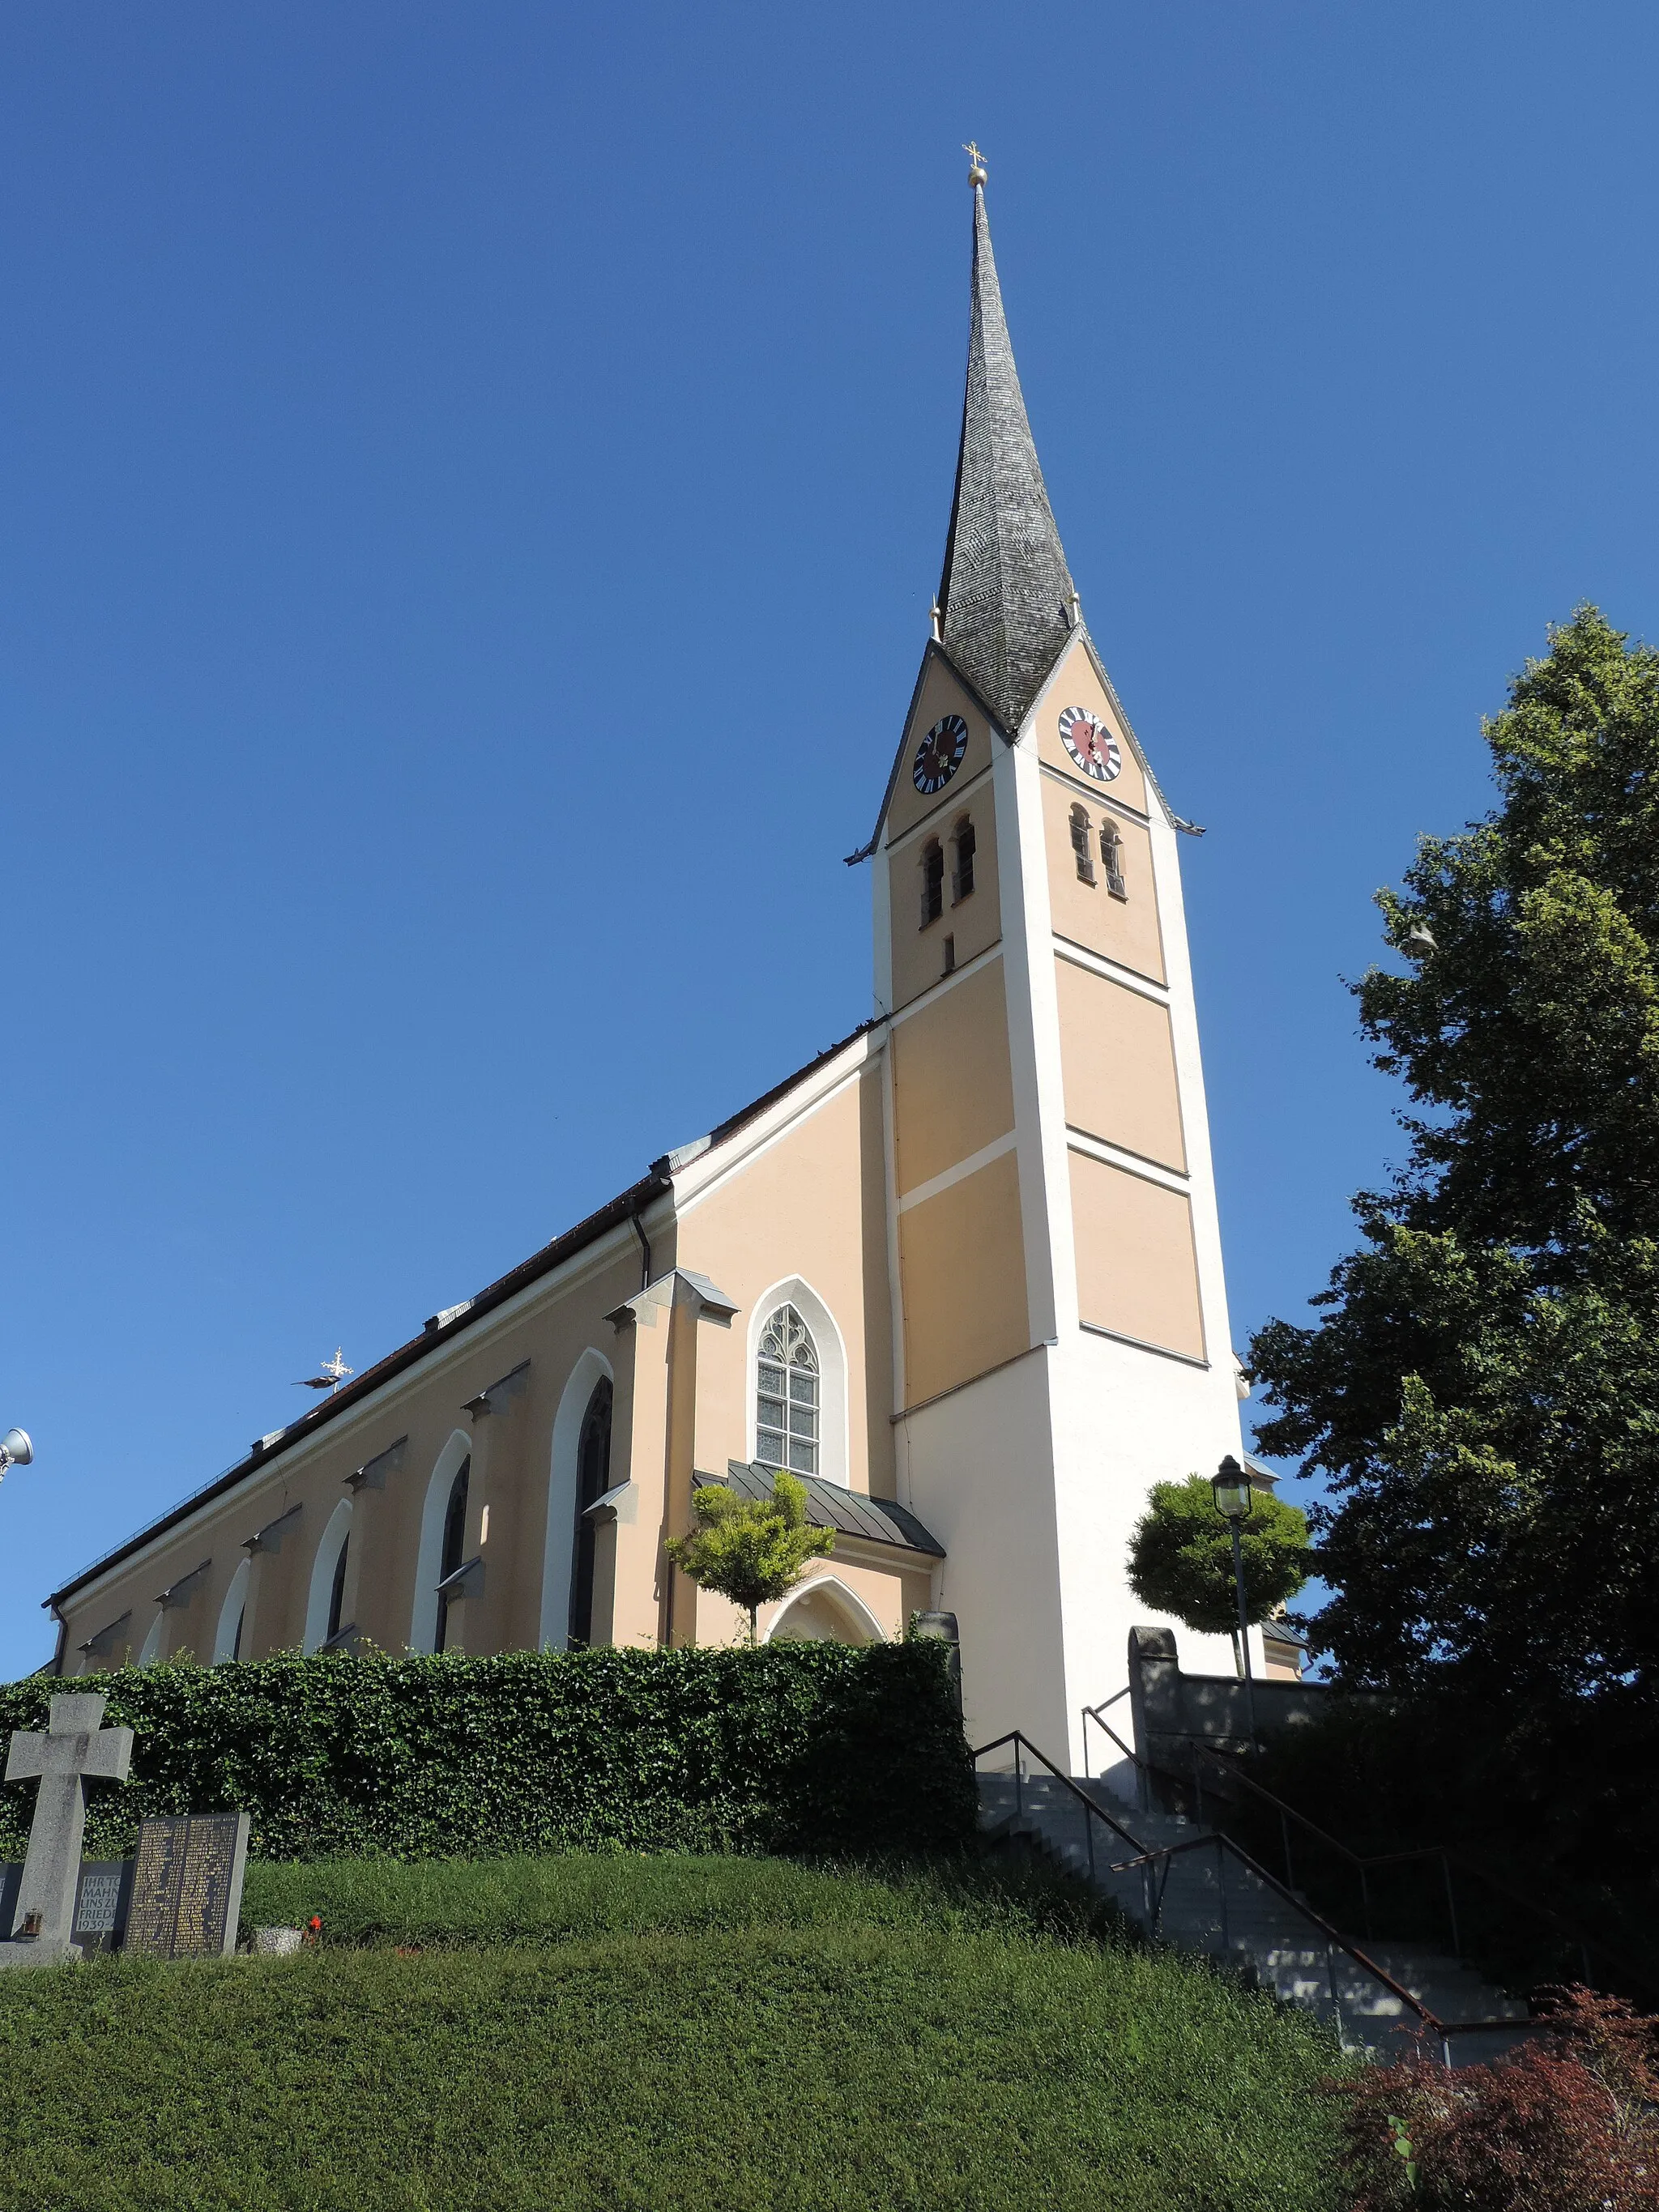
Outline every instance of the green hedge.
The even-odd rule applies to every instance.
[[[975,1801],[971,1768],[940,1646],[921,1641],[861,1650],[805,1641],[749,1649],[393,1658],[340,1656],[125,1669],[59,1685],[39,1676],[0,1689],[0,1731],[42,1726],[52,1688],[100,1691],[108,1698],[106,1720],[134,1728],[133,1781],[90,1786],[87,1855],[111,1856],[131,1849],[141,1816],[240,1807],[252,1813],[253,1855],[278,1859],[368,1852],[409,1857],[616,1847],[635,1850],[903,1852],[951,1847],[972,1833]],[[21,1856],[35,1790],[31,1784],[0,1788],[0,1856]]]

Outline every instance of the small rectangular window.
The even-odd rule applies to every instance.
[[[945,866],[943,852],[937,840],[929,840],[923,852],[921,927],[925,928],[942,914]]]
[[[973,891],[975,884],[975,834],[971,820],[964,818],[957,827],[953,839],[955,862],[952,878],[952,903],[960,902]]]
[[[944,973],[948,975],[953,972],[956,967],[956,951],[953,934],[947,934],[943,940],[943,964]]]

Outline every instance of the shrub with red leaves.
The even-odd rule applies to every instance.
[[[1659,2021],[1637,2015],[1626,2002],[1576,1988],[1553,1993],[1549,2027],[1494,2063],[1447,2070],[1428,2036],[1395,2067],[1371,2067],[1338,2091],[1350,2100],[1344,2164],[1355,2189],[1354,2212],[1659,2212]]]

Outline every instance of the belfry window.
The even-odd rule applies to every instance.
[[[1076,863],[1077,877],[1081,881],[1093,885],[1096,880],[1090,817],[1083,806],[1073,805],[1070,815],[1071,840]]]
[[[945,866],[944,855],[938,839],[929,839],[924,846],[921,857],[922,879],[920,927],[925,928],[942,914]]]
[[[785,1304],[772,1315],[760,1340],[757,1373],[757,1458],[765,1465],[811,1476],[818,1472],[820,1361],[809,1328],[793,1305]]]
[[[463,1564],[471,1462],[470,1455],[463,1460],[452,1481],[445,1516],[439,1578],[441,1584]],[[449,1600],[440,1591],[433,1650],[441,1652],[446,1649]]]
[[[975,835],[971,819],[965,816],[955,827],[952,838],[954,858],[952,878],[952,902],[958,902],[973,892],[975,880]]]
[[[1122,869],[1123,840],[1115,826],[1109,820],[1103,823],[1100,833],[1100,852],[1107,887],[1111,896],[1119,899],[1127,899],[1127,889]]]

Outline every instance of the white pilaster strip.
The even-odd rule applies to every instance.
[[[1181,878],[1177,835],[1159,811],[1150,825],[1153,871],[1161,920],[1170,991],[1170,1012],[1182,1121],[1188,1157],[1188,1177],[1205,1338],[1212,1363],[1224,1370],[1230,1370],[1231,1341],[1200,1048]]]

